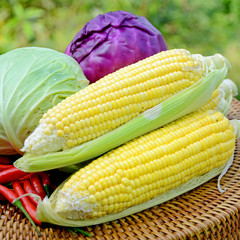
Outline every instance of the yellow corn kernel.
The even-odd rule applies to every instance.
[[[143,203],[198,176],[207,173],[213,169],[221,166],[227,162],[233,153],[235,145],[235,137],[234,128],[226,117],[219,111],[196,111],[149,133],[135,139],[105,154],[92,162],[84,168],[72,175],[59,192],[56,201],[55,210],[57,213],[70,219],[91,219],[122,211],[129,207]],[[86,182],[86,178],[91,180]]]
[[[221,99],[221,97],[219,89],[216,89],[213,93],[211,97],[207,103],[202,106],[199,110],[202,111],[209,109],[215,109],[218,105]]]
[[[213,93],[211,97],[207,103],[202,106],[199,110],[199,111],[210,110],[210,109],[220,111],[225,114],[227,114],[233,97],[237,95],[238,93],[238,89],[235,83],[229,79],[225,79],[220,85]]]
[[[189,87],[201,78],[205,74],[205,70],[202,61],[195,59],[187,50],[181,49],[175,49],[161,52],[127,67],[121,69],[101,79],[75,94],[67,98],[46,113],[40,121],[39,125],[36,129],[26,140],[22,151],[29,152],[35,154],[43,154],[49,152],[62,150],[76,146],[77,144],[86,142],[104,134],[116,128],[130,120],[144,111],[154,106],[181,91]],[[91,132],[87,130],[84,136],[78,133],[76,141],[69,139],[70,133],[80,132],[84,128],[91,128],[98,129],[97,132]],[[75,128],[69,125],[76,124]],[[78,125],[80,120],[82,128]],[[49,125],[55,126],[51,129]],[[47,132],[48,136],[43,132]]]

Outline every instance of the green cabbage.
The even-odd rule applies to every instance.
[[[46,111],[54,106],[68,96],[73,94],[87,86],[89,82],[84,75],[78,63],[71,57],[67,55],[48,48],[34,47],[27,47],[13,50],[6,53],[0,56],[0,155],[21,153],[20,149],[23,147],[24,141],[35,128],[38,124],[39,120]]]

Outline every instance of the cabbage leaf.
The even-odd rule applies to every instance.
[[[67,97],[77,92],[89,84],[78,63],[71,57],[67,55],[48,48],[34,47],[17,48],[0,56],[0,147],[0,154],[12,154],[15,152],[21,153],[20,149],[23,147],[24,141],[35,128],[44,113],[48,110]]]

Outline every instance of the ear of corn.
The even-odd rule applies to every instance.
[[[15,162],[14,165],[21,170],[31,172],[48,170],[82,162],[96,157],[136,137],[140,136],[161,126],[198,109],[210,99],[213,92],[221,83],[224,79],[228,71],[229,65],[228,61],[221,55],[218,54],[211,57],[205,57],[194,54],[194,58],[202,62],[206,72],[203,77],[194,84],[153,107],[147,110],[115,129],[97,138],[70,149],[58,152],[49,153],[44,155],[39,155],[26,154]]]
[[[229,79],[225,79],[213,93],[209,101],[196,111],[214,110],[222,112],[225,116],[227,114],[230,108],[232,100],[233,97],[237,95],[238,91],[237,87],[235,83]],[[69,165],[58,170],[66,172],[70,173],[74,173],[85,165],[87,165],[84,163],[86,162],[74,165]]]
[[[182,90],[187,88],[199,80],[205,72],[203,62],[193,58],[189,51],[181,49],[173,49],[175,50],[164,51],[110,74],[84,89],[66,99],[43,115],[38,127],[26,140],[22,151],[34,154],[42,154],[71,148],[96,138],[120,126],[146,110],[169,98]]]
[[[213,93],[209,101],[200,108],[199,111],[210,110],[210,109],[222,112],[225,116],[227,114],[230,108],[232,100],[232,98],[238,94],[238,89],[235,83],[229,79],[225,79],[220,85]]]
[[[91,225],[113,220],[117,218],[126,216],[150,207],[172,198],[199,185],[220,173],[234,152],[236,136],[235,134],[239,132],[240,123],[237,119],[233,125],[222,113],[213,111],[196,111],[147,134],[137,138],[111,151],[95,160],[91,163],[74,174],[56,191],[50,199],[45,199],[39,205],[37,215],[40,220],[67,226],[82,226]]]

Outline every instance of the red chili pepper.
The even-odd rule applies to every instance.
[[[11,204],[17,197],[17,195],[16,194],[13,190],[9,189],[6,187],[2,185],[0,185],[0,192]]]
[[[0,184],[4,184],[9,183],[20,178],[21,177],[22,177],[28,174],[27,172],[24,172],[13,166],[13,167],[0,172]]]
[[[28,181],[33,173],[28,173],[28,174],[20,178],[18,178],[18,182],[22,183],[23,182],[28,179]]]
[[[47,173],[45,172],[39,172],[39,175],[41,179],[43,185],[49,185],[50,187],[50,179]]]
[[[14,201],[18,196],[15,192],[14,190],[9,189],[6,187],[2,185],[0,185],[0,193],[12,204],[19,208],[25,215],[29,220],[33,226],[36,230],[39,236],[41,236],[41,234],[36,225],[35,224],[35,223],[28,213],[19,199],[15,201]]]
[[[46,194],[43,187],[40,179],[37,173],[33,174],[32,174],[30,178],[31,183],[34,188],[38,194],[41,197],[42,201],[43,199],[46,195]]]
[[[9,157],[0,155],[0,164],[11,164]]]
[[[25,196],[20,199],[22,203],[23,206],[29,214],[33,220],[36,224],[41,225],[41,221],[36,218],[36,207],[31,201],[28,196]],[[17,195],[19,197],[25,194],[25,193],[23,189],[19,183],[15,181],[15,182],[12,183],[13,188]]]
[[[49,176],[48,175],[46,172],[39,172],[39,175],[41,179],[42,185],[48,197],[50,197],[50,185],[51,185]]]
[[[4,164],[5,165],[1,164],[0,165],[0,172],[10,168],[15,167],[13,165],[9,165],[8,163],[8,165]]]
[[[23,186],[25,193],[31,193],[39,196],[39,195],[35,190],[28,179],[26,179],[25,181],[24,179]],[[30,196],[29,197],[35,206],[39,205],[38,204],[38,202],[33,198],[35,197]]]
[[[0,196],[0,201],[2,201],[7,200],[1,193]]]

